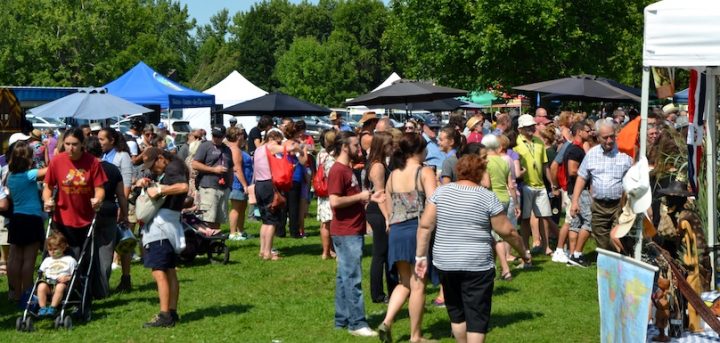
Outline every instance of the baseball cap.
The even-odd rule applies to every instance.
[[[647,159],[642,155],[636,164],[631,167],[623,178],[623,188],[628,197],[628,202],[632,205],[632,210],[636,213],[643,213],[650,207],[652,200],[652,195],[650,190],[649,167]]]
[[[224,126],[214,126],[211,131],[212,136],[219,137],[224,137],[226,134],[226,130]]]
[[[237,118],[235,117],[231,117],[229,120],[230,123],[237,123]]]
[[[524,114],[519,117],[518,122],[518,127],[521,128],[537,125],[534,117],[528,114]]]
[[[167,127],[165,123],[164,122],[160,122],[157,126],[158,129],[167,129]]]
[[[159,156],[164,152],[160,149],[155,147],[150,147],[143,153],[145,157],[144,156],[143,168],[149,170],[153,166]]]
[[[19,132],[17,133],[12,134],[9,139],[8,145],[11,145],[17,142],[18,141],[25,141],[32,137]]]
[[[442,125],[439,119],[434,115],[430,115],[425,122],[425,126],[426,125],[431,128],[438,128],[442,126]]]

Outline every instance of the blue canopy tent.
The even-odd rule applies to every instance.
[[[131,102],[142,105],[158,105],[164,109],[181,108],[214,107],[215,101],[215,96],[190,89],[170,80],[157,72],[141,61],[137,65],[115,80],[109,83],[104,86],[110,94],[123,98]]]

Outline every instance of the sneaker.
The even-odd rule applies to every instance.
[[[228,240],[233,241],[237,241],[241,240],[241,235],[238,233],[233,233],[228,235]]]
[[[552,256],[552,262],[561,263],[565,264],[568,263],[568,258],[564,251],[560,250],[555,250],[555,251]]]
[[[372,330],[368,327],[364,327],[359,329],[353,330],[349,330],[349,333],[354,336],[367,337],[374,337],[378,336],[378,333]]]
[[[583,255],[578,256],[580,257],[575,257],[574,255],[569,258],[567,262],[568,266],[576,266],[584,268],[588,267],[589,263],[585,260],[584,261]]]
[[[111,270],[114,270],[112,271],[119,269],[120,267],[121,266],[116,263],[114,261],[111,266]]]
[[[239,239],[237,240],[243,241],[251,238],[253,237],[245,232],[241,232],[243,233],[239,233]]]
[[[163,327],[172,327],[175,325],[175,321],[174,321],[169,313],[164,313],[162,312],[157,315],[151,321],[144,324],[143,326],[144,328]]]
[[[378,328],[378,330],[379,338],[382,343],[392,343],[392,338],[391,329],[392,328],[388,327],[383,321]]]
[[[43,317],[47,316],[47,311],[49,307],[43,307],[39,309],[38,314],[37,312],[38,317]]]
[[[432,305],[439,308],[443,308],[445,307],[445,303],[444,300],[441,300],[437,298],[433,300]]]
[[[176,323],[180,321],[180,318],[176,310],[170,310],[169,312],[172,319]]]
[[[50,317],[51,317],[55,316],[57,312],[56,308],[52,307],[46,307],[46,311],[45,316]]]
[[[115,292],[119,293],[126,292],[130,291],[132,288],[131,278],[128,274],[128,276],[121,276],[121,278],[120,282],[117,287],[116,286]]]
[[[143,261],[141,256],[137,255],[133,255],[132,260],[132,262],[141,262]]]

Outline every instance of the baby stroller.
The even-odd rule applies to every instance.
[[[94,242],[95,218],[94,218],[87,233],[74,270],[64,297],[60,305],[59,313],[54,320],[54,328],[64,328],[70,330],[73,325],[71,316],[86,322],[91,319],[91,312],[90,305],[92,296],[90,290],[92,267],[94,259]],[[34,331],[33,319],[39,319],[38,310],[38,305],[34,296],[41,281],[45,281],[41,272],[38,272],[38,276],[35,281],[30,296],[29,296],[22,316],[17,318],[16,323],[16,330],[28,332]],[[52,216],[48,221],[48,225],[45,238],[49,237],[52,223]],[[45,248],[43,248],[43,257],[47,253]]]
[[[180,253],[179,257],[182,262],[187,264],[192,262],[200,254],[207,254],[208,259],[212,262],[216,262],[226,264],[229,262],[230,256],[229,248],[225,243],[228,238],[228,234],[219,233],[212,234],[212,229],[203,221],[197,216],[204,211],[195,209],[196,210],[183,211],[181,217],[186,243],[185,249]],[[188,197],[185,202],[184,207],[187,209],[192,207],[193,203],[193,199]]]

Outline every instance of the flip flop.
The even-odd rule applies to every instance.
[[[512,281],[513,279],[513,277],[510,271],[507,272],[502,274],[500,278],[501,281]]]

